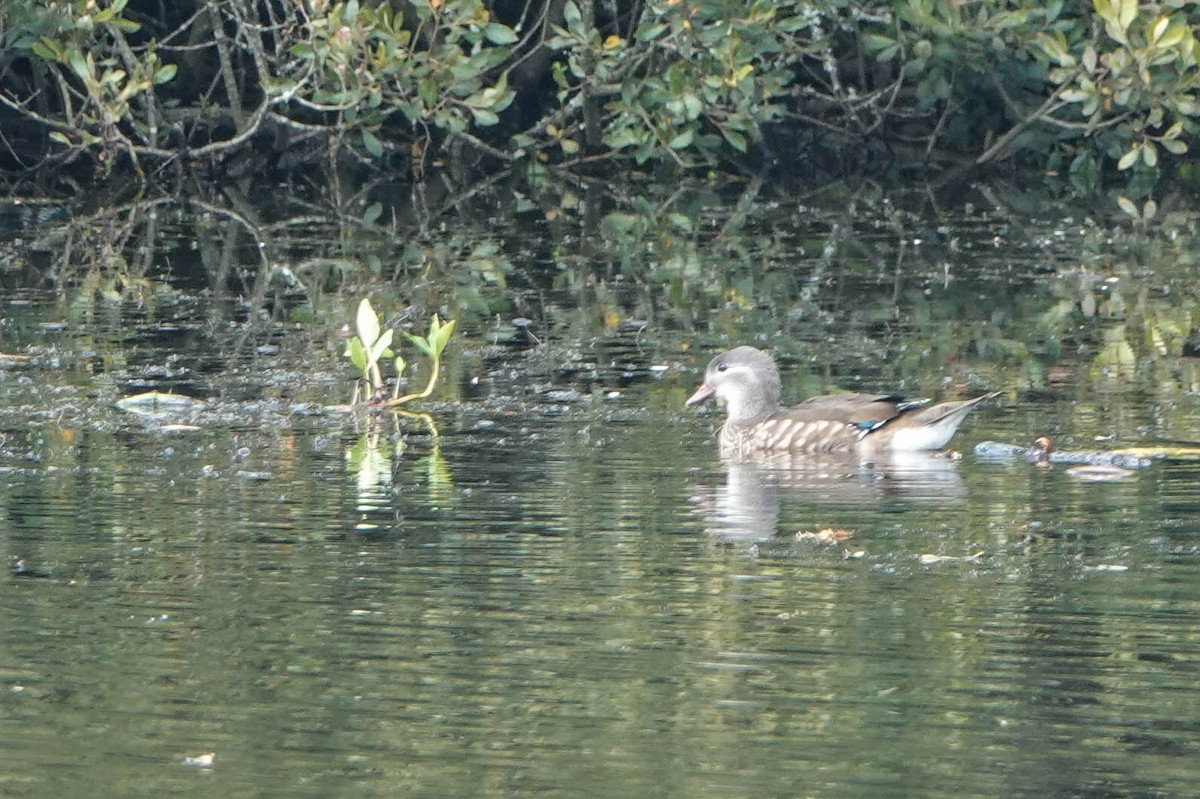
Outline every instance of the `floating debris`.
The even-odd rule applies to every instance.
[[[985,441],[977,444],[974,450],[976,457],[987,460],[1023,460],[1037,464],[1055,464],[1108,465],[1128,469],[1142,468],[1151,465],[1154,459],[1169,458],[1200,458],[1200,449],[1185,448],[1147,447],[1121,449],[1108,451],[1096,450],[1050,450],[1049,438],[1041,437],[1031,448],[991,441]]]
[[[30,356],[4,353],[0,353],[0,368],[4,368],[27,365],[31,363],[34,357]]]
[[[924,554],[920,555],[919,560],[921,564],[926,565],[944,562],[973,562],[978,561],[984,554],[983,550],[968,556],[947,556],[932,554]]]
[[[817,532],[805,531],[800,531],[795,534],[795,540],[798,542],[809,542],[827,545],[843,542],[850,539],[854,534],[850,531],[845,529],[835,528],[825,528]]]
[[[215,752],[210,752],[199,755],[185,757],[182,762],[183,765],[201,768],[212,768],[215,757]]]
[[[10,573],[15,577],[43,579],[51,577],[51,573],[30,567],[25,558],[19,558],[10,561]]]
[[[119,400],[116,404],[117,408],[126,412],[149,417],[181,414],[194,412],[204,407],[204,402],[184,395],[152,391],[135,395]]]

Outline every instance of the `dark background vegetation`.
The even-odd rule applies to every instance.
[[[1068,178],[1078,190],[1094,190],[1113,174],[1139,215],[1161,176],[1192,177],[1188,146],[1197,125],[1195,4],[1128,0],[979,2],[912,0],[733,2],[726,0],[612,0],[351,2],[230,0],[180,3],[12,0],[0,6],[0,165],[11,172],[156,175],[171,167],[220,177],[271,170],[383,170],[418,180],[437,167],[484,175],[514,164],[568,168],[758,171],[765,167],[802,176],[858,169],[935,172],[949,168],[1032,166]]]

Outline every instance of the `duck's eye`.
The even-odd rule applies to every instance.
[[[724,372],[727,370],[728,366],[726,363],[718,363],[715,369],[719,372]]]

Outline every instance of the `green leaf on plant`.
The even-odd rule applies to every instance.
[[[368,352],[368,363],[377,363],[384,355],[391,343],[394,333],[392,329],[385,330],[377,341],[371,346]]]
[[[567,0],[563,8],[564,20],[566,21],[568,30],[572,32],[580,31],[582,18],[578,5],[572,0]]]
[[[490,126],[498,124],[499,120],[498,115],[491,111],[486,109],[475,108],[471,108],[475,123],[480,126]]]
[[[368,367],[367,353],[360,339],[356,336],[347,341],[346,353],[349,357],[353,365],[361,371],[365,372]]]
[[[439,358],[448,343],[455,327],[456,320],[450,320],[437,329],[436,333],[431,330],[431,340],[433,340],[435,356]],[[435,314],[434,320],[439,319]]]
[[[726,129],[722,129],[722,133],[726,141],[737,150],[742,153],[746,153],[747,147],[746,139],[741,133]]]
[[[364,225],[373,225],[381,216],[384,208],[380,202],[375,202],[366,208],[363,215],[362,221]],[[378,274],[379,270],[373,267],[372,271]],[[375,256],[377,260],[379,256]]]
[[[1139,0],[1118,0],[1119,6],[1119,15],[1118,20],[1122,31],[1127,30],[1129,26],[1137,16],[1139,5]]]
[[[425,337],[405,333],[406,337],[419,349],[428,357],[433,358],[433,350],[430,344]]]
[[[68,60],[72,69],[78,77],[86,81],[92,78],[92,71],[88,62],[83,55],[78,49],[72,48],[68,53]]]
[[[682,132],[674,137],[669,143],[669,147],[674,150],[680,150],[689,146],[692,142],[694,138],[694,132],[690,129]]]
[[[511,44],[517,41],[518,37],[514,31],[508,26],[498,23],[493,22],[487,24],[484,30],[484,36],[492,43],[498,45],[504,45]]]
[[[359,337],[362,341],[364,346],[369,347],[380,337],[380,322],[368,299],[364,298],[359,305],[356,317],[356,327]]]
[[[371,131],[364,128],[361,132],[364,147],[370,155],[377,158],[382,156],[384,151],[383,142]]]
[[[1175,24],[1165,31],[1165,32],[1157,42],[1157,46],[1164,49],[1173,47],[1181,43],[1188,32],[1187,26],[1182,24]]]
[[[644,25],[638,28],[635,33],[636,40],[640,42],[649,42],[656,39],[668,30],[668,25],[660,23],[658,24],[650,24]]]

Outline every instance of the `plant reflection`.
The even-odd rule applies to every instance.
[[[428,453],[418,459],[411,470],[423,475],[421,481],[430,499],[443,499],[449,496],[454,486],[452,473],[438,443],[438,432],[434,421],[430,414],[404,411],[393,411],[388,418],[381,418],[377,412],[370,413],[367,422],[371,429],[361,433],[356,442],[346,450],[347,471],[355,478],[356,510],[363,515],[358,526],[360,530],[377,530],[381,526],[370,519],[372,515],[393,508],[395,496],[399,490],[396,477],[404,472],[403,459],[408,449],[401,421],[402,417],[419,420],[429,432],[432,443]],[[384,432],[389,417],[393,429]]]

